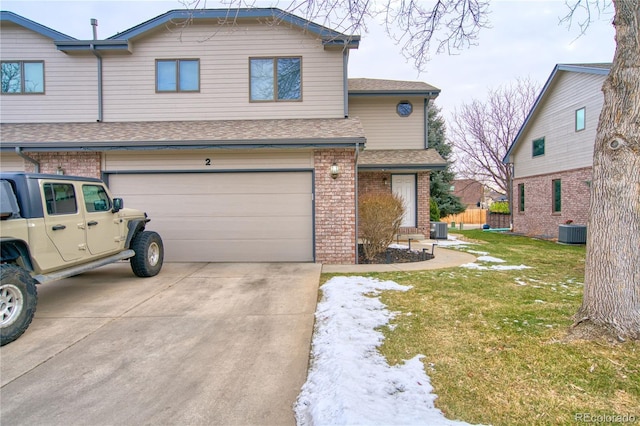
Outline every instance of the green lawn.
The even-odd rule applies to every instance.
[[[584,274],[585,248],[477,230],[459,232],[464,238],[477,243],[461,250],[482,251],[506,261],[507,265],[528,265],[530,269],[500,271],[459,268],[431,271],[375,274],[368,275],[414,287],[409,292],[385,292],[381,298],[389,310],[398,312],[391,328],[384,328],[385,342],[380,349],[391,365],[423,353],[425,368],[438,396],[436,404],[449,418],[493,425],[576,424],[578,419],[596,416],[634,416],[636,422],[640,422],[640,341],[611,345],[605,342],[565,341],[565,335],[581,302]],[[625,418],[605,417],[607,421]]]

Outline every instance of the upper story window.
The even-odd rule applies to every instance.
[[[1,66],[1,93],[6,94],[43,94],[45,89],[44,86],[44,61],[2,61]]]
[[[533,140],[532,145],[532,157],[536,157],[544,155],[545,151],[545,138],[544,137],[537,139]]]
[[[413,108],[412,104],[408,101],[402,101],[397,104],[396,111],[399,116],[403,117],[407,117],[413,112]]]
[[[585,129],[586,124],[585,121],[585,107],[584,107],[575,111],[575,131],[577,132]]]
[[[156,60],[156,92],[197,92],[200,90],[199,83],[200,78],[199,67],[199,59],[178,59],[166,60]]]
[[[250,58],[250,101],[298,101],[302,100],[301,74],[301,57],[278,57],[276,58]]]

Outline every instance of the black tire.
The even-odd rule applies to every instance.
[[[163,244],[160,236],[156,232],[144,231],[137,234],[133,239],[131,243],[131,247],[135,252],[135,256],[130,259],[131,268],[136,276],[141,277],[151,277],[157,275],[160,271],[162,267],[164,254]]]
[[[3,346],[15,340],[23,334],[30,324],[36,311],[37,299],[37,292],[35,280],[31,277],[27,271],[15,265],[7,264],[0,264],[0,346]]]

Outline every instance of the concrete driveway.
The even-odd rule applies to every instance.
[[[120,263],[65,280],[40,286],[37,312],[31,326],[20,339],[1,348],[0,424],[49,425],[156,425],[160,424],[205,425],[295,425],[292,406],[306,377],[321,264],[166,264],[159,276],[145,279],[133,277],[128,264]]]

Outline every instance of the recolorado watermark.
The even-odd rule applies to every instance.
[[[574,421],[582,423],[593,423],[597,424],[608,423],[626,423],[631,424],[635,423],[640,420],[636,415],[630,414],[625,414],[621,415],[617,414],[610,414],[612,415],[604,414],[578,413],[574,413]]]

